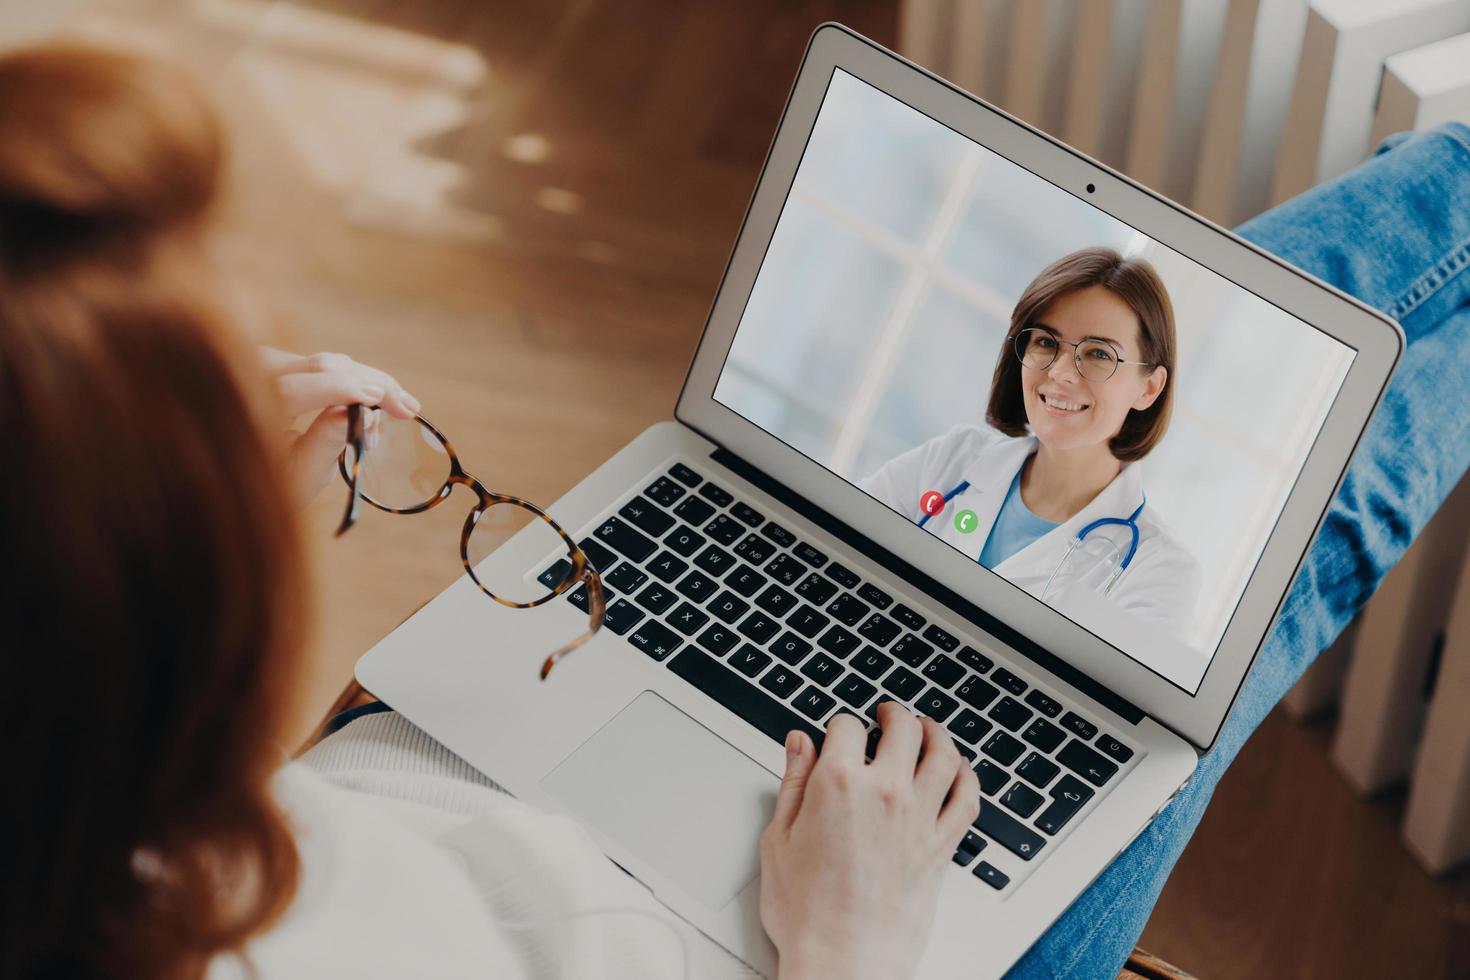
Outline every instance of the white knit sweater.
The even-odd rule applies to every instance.
[[[457,978],[647,980],[694,978],[751,978],[759,975],[673,915],[608,860],[575,822],[519,802],[395,712],[359,718],[280,771],[276,792],[293,825],[303,864],[303,883],[282,922],[250,943],[243,956],[220,957],[212,966],[208,980],[248,978],[252,966],[260,980],[355,978]]]

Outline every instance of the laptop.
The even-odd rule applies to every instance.
[[[522,800],[578,818],[608,855],[677,914],[764,974],[774,976],[775,954],[760,926],[757,839],[771,813],[791,728],[820,737],[833,714],[848,710],[873,729],[876,704],[890,698],[944,723],[981,779],[982,812],[945,875],[935,929],[917,975],[932,979],[1001,975],[1167,805],[1216,738],[1403,349],[1395,322],[848,29],[824,24],[812,35],[673,414],[623,446],[548,510],[580,541],[607,584],[607,624],[543,684],[538,662],[586,625],[583,586],[529,612],[500,607],[464,576],[360,659],[360,683]],[[1060,259],[1092,249],[1153,270],[1172,308],[1171,351],[1137,352],[1163,314],[1140,315],[1137,336],[1073,336],[1063,323],[1041,323],[1063,386],[1088,377],[1099,404],[1050,392],[1030,426],[1004,434],[987,421],[1008,358],[1034,371],[1032,346],[1017,345],[1016,309]],[[1167,363],[1173,388],[1161,436],[1085,507],[1002,560],[982,560],[1005,496],[1028,457],[1101,412],[1106,384],[1140,384]],[[567,568],[539,539],[520,534],[484,560],[500,575],[556,583]]]

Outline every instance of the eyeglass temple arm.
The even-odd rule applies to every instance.
[[[586,632],[571,642],[550,654],[544,661],[540,670],[540,680],[545,681],[557,662],[564,656],[588,642],[598,631],[602,625],[605,617],[605,603],[604,590],[598,573],[588,560],[580,580],[586,584],[589,601],[589,627]]]

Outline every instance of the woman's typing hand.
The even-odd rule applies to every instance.
[[[941,877],[979,808],[979,783],[941,725],[927,718],[921,720],[898,703],[881,704],[877,714],[882,733],[872,764],[865,763],[865,731],[858,719],[840,714],[830,722],[820,759],[807,735],[795,732],[788,736],[787,766],[772,820],[761,837],[762,890],[759,904],[763,925],[780,953],[779,980],[896,980],[914,975],[932,927]]]
[[[380,408],[396,418],[411,419],[420,409],[420,403],[392,376],[339,353],[301,355],[264,347],[260,348],[263,367],[277,387],[282,405],[290,418],[317,413],[304,432],[293,436],[289,461],[291,480],[302,503],[308,502],[329,483],[346,440],[346,405],[357,403]]]

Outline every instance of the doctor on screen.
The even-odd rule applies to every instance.
[[[1118,610],[1182,637],[1191,623],[1201,580],[1198,562],[1164,527],[1148,503],[1141,470],[1137,465],[1162,439],[1170,419],[1175,353],[1173,308],[1162,280],[1147,261],[1092,247],[1065,256],[1041,271],[1018,300],[993,375],[985,425],[961,425],[891,460],[860,482],[862,488],[984,565],[1062,611],[1079,610],[1084,627]]]

